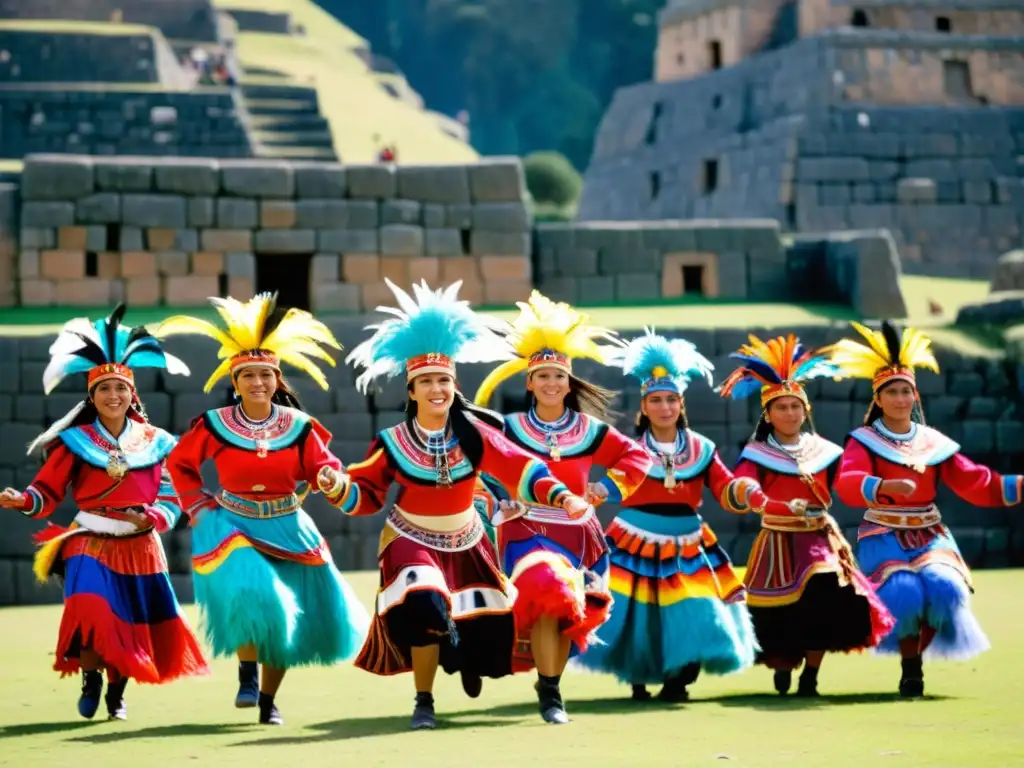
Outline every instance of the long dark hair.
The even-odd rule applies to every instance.
[[[581,379],[569,373],[569,392],[564,399],[564,406],[571,410],[591,416],[605,422],[614,421],[619,415],[611,409],[611,404],[618,396],[618,392],[609,390]],[[537,400],[533,392],[528,392],[528,407],[535,407]]]
[[[475,405],[456,389],[449,413],[449,421],[453,432],[466,456],[474,466],[478,465],[483,455],[483,445],[480,433],[470,422],[466,415],[471,416],[496,429],[503,430],[504,421],[501,415],[488,409]],[[411,427],[418,412],[418,403],[412,399],[413,381],[407,383],[407,390],[410,396],[406,404],[406,423]]]

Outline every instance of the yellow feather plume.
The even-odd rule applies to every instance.
[[[267,322],[276,307],[276,294],[263,293],[244,303],[230,297],[209,299],[225,324],[224,331],[204,320],[188,316],[174,316],[163,321],[153,332],[157,338],[186,334],[201,335],[211,338],[221,344],[217,356],[221,361],[204,387],[205,392],[211,391],[216,382],[231,372],[231,358],[243,352],[262,350],[276,355],[278,359],[306,373],[325,390],[329,388],[326,378],[314,360],[320,360],[334,367],[337,363],[321,346],[326,346],[340,351],[342,348],[328,327],[305,311],[293,308],[288,310],[278,324],[267,332]]]
[[[931,348],[931,340],[918,329],[908,328],[899,335],[889,323],[883,324],[883,331],[876,331],[852,321],[851,326],[862,336],[867,343],[851,339],[843,339],[827,349],[830,359],[847,377],[871,379],[882,369],[896,367],[923,368],[939,373],[939,367]]]

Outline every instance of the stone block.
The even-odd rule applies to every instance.
[[[221,197],[216,200],[217,216],[217,227],[224,229],[254,229],[260,226],[259,210],[255,200]]]
[[[419,226],[422,218],[422,203],[415,200],[394,199],[383,201],[380,205],[380,221],[381,225],[402,224]]]
[[[579,291],[579,300],[582,306],[608,305],[613,304],[616,299],[616,279],[611,276],[591,276],[589,277],[580,277],[578,281]]]
[[[468,168],[470,191],[472,202],[514,202],[523,200],[526,195],[525,179],[521,161],[515,157],[491,157],[482,159]]]
[[[532,277],[532,267],[529,257],[521,256],[481,256],[479,260],[479,272],[485,283],[497,281],[529,281]]]
[[[994,424],[991,420],[981,419],[967,419],[960,423],[962,434],[960,441],[963,452],[969,455],[984,455],[993,452],[995,445],[995,431]]]
[[[124,279],[124,286],[125,300],[129,306],[155,306],[159,304],[161,299],[161,278],[155,274]]]
[[[94,225],[86,227],[85,251],[97,253],[104,250],[108,247],[107,236],[107,228],[103,226]]]
[[[146,276],[150,276],[157,273],[157,258],[155,253],[143,251],[129,251],[121,254],[120,275],[125,278]]]
[[[338,282],[340,274],[340,258],[338,254],[318,253],[311,259],[309,271],[310,285],[313,286],[328,282]]]
[[[66,226],[58,229],[57,236],[57,247],[62,250],[80,250],[84,251],[86,249],[87,231],[85,227],[77,226]]]
[[[495,232],[504,232],[517,233],[529,230],[531,223],[530,214],[525,204],[521,202],[512,203],[478,203],[473,206],[473,228]]]
[[[739,252],[728,252],[719,254],[718,267],[719,299],[743,299],[748,297],[748,269],[747,260],[744,254]]]
[[[598,253],[595,249],[579,248],[561,248],[556,251],[556,264],[558,274],[565,276],[593,276],[598,274]]]
[[[379,229],[366,229],[362,230],[341,228],[343,229],[325,229],[317,231],[317,246],[316,250],[325,252],[372,254],[379,252]]]
[[[296,226],[297,218],[296,201],[286,200],[265,200],[260,203],[260,226],[264,228],[290,228]]]
[[[121,219],[121,198],[119,194],[108,192],[102,192],[81,198],[75,203],[75,217],[78,222],[84,224],[96,224],[119,223]]]
[[[216,207],[214,198],[210,197],[192,197],[187,200],[187,225],[190,227],[199,228],[214,227],[216,224]]]
[[[49,280],[33,279],[21,279],[19,283],[19,291],[20,303],[24,306],[52,306],[55,299],[55,283]]]
[[[345,226],[351,229],[369,229],[378,227],[380,223],[379,204],[371,200],[352,200],[344,202],[345,211],[343,220],[339,223],[332,223],[327,226]]]
[[[221,187],[219,164],[217,160],[198,158],[175,158],[173,162],[157,164],[154,170],[155,184],[157,190],[165,193],[205,197],[215,196],[219,194]]]
[[[457,257],[463,255],[463,246],[461,232],[457,229],[443,228],[445,229],[425,229],[425,252],[428,256],[449,257]]]
[[[466,166],[458,165],[402,165],[396,169],[397,185],[397,197],[404,199],[418,201],[422,203],[470,203],[469,175]]]
[[[528,280],[490,280],[484,279],[484,304],[490,306],[512,306],[519,302],[527,301],[533,289],[532,281]]]
[[[40,253],[40,274],[42,278],[56,280],[76,280],[85,277],[85,254],[83,250],[45,250]]]
[[[456,204],[450,204],[445,206],[445,226],[450,228],[461,229],[470,229],[472,226],[473,208],[472,204],[466,203],[458,203]]]
[[[175,230],[167,228],[162,228],[154,227],[146,230],[145,235],[147,249],[151,251],[170,250],[174,249]]]
[[[440,276],[440,265],[438,257],[426,256],[409,259],[407,266],[407,277],[410,284],[418,284],[423,282],[432,287],[438,287]]]
[[[902,178],[897,183],[897,201],[904,204],[925,203],[937,203],[937,188],[935,180],[924,178]]]
[[[56,247],[56,233],[55,229],[21,228],[19,239],[19,244],[22,249],[51,249]]]
[[[135,194],[123,194],[122,201],[122,221],[124,225],[142,227],[165,227],[170,228],[185,227],[187,223],[185,198],[180,196]]]
[[[598,264],[598,269],[601,275],[612,275],[628,273],[660,273],[662,268],[662,256],[659,251],[651,249],[640,249],[631,251],[604,250],[599,253]]]
[[[295,205],[295,226],[300,228],[323,229],[343,227],[348,225],[348,216],[347,201],[332,199],[311,199],[309,200],[298,200]]]
[[[40,264],[41,256],[38,250],[21,249],[18,254],[17,269],[17,274],[20,279],[36,279],[40,277]]]
[[[169,277],[183,277],[189,275],[190,260],[188,253],[173,251],[165,251],[156,254],[157,264],[157,270],[159,274]],[[215,293],[209,295],[218,295]]]
[[[254,251],[258,253],[277,253],[281,254],[310,253],[317,251],[317,232],[310,229],[278,230],[269,229],[256,230],[254,241]]]
[[[237,277],[242,278],[255,279],[256,267],[256,262],[255,257],[252,253],[244,252],[229,252],[225,254],[224,263],[226,274],[230,277]]]
[[[357,313],[361,311],[361,291],[359,285],[335,282],[325,283],[311,285],[310,294],[312,312],[328,312]]]
[[[441,229],[447,227],[446,221],[447,215],[446,208],[443,204],[435,203],[427,203],[422,206],[422,213],[421,224],[426,228]]]
[[[142,229],[138,227],[121,226],[120,235],[118,242],[118,250],[122,252],[133,251],[140,251],[145,248],[145,244]]]
[[[346,178],[345,169],[342,165],[335,163],[312,163],[306,164],[296,163],[294,169],[297,198],[344,198],[346,193]]]
[[[470,232],[470,254],[475,255],[530,255],[530,233],[526,232],[519,233],[495,232],[475,229]]]
[[[1024,422],[1001,420],[995,424],[995,450],[1002,454],[1019,454],[1021,447],[1024,443]]]
[[[796,176],[800,181],[823,182],[846,182],[867,181],[871,179],[870,166],[867,160],[863,158],[845,157],[824,158],[802,157],[797,160]]]
[[[255,296],[255,282],[254,278],[230,276],[227,282],[227,294],[241,301],[247,301]]]
[[[91,157],[64,155],[36,155],[26,159],[21,175],[20,186],[21,197],[25,201],[59,200],[61,201],[76,200],[92,193],[95,188],[95,177],[93,161]]]
[[[246,229],[205,229],[200,231],[200,245],[203,251],[231,252],[251,252],[253,248],[253,231]]]
[[[972,372],[961,372],[952,374],[949,386],[949,394],[955,396],[965,398],[972,398],[983,395],[984,390],[984,379],[980,374]]]
[[[75,221],[75,204],[71,202],[43,202],[29,201],[23,203],[21,209],[21,228],[54,229],[64,226],[72,226]]]
[[[148,192],[152,190],[154,183],[154,175],[152,161],[148,159],[122,158],[94,158],[95,184],[97,189],[118,192]]]
[[[264,159],[248,160],[221,161],[221,188],[226,194],[239,197],[285,199],[295,197],[295,176],[293,167],[286,161]]]
[[[449,284],[460,280],[464,282],[476,282],[480,280],[478,260],[467,256],[463,257],[440,260],[440,276],[442,284]]]
[[[382,255],[380,261],[381,277],[387,279],[396,284],[401,285],[407,284],[409,277],[409,264],[413,260],[407,257],[390,255]]]
[[[93,307],[104,307],[110,304],[112,291],[112,281],[98,278],[84,278],[76,280],[56,280],[54,300],[57,305],[68,306]]]
[[[395,169],[393,165],[379,164],[370,165],[346,165],[346,186],[348,198],[363,199],[388,199],[396,196],[397,183]]]
[[[217,278],[213,276],[174,276],[164,278],[164,303],[171,306],[179,307],[206,306],[208,302],[208,297],[219,295]]]
[[[341,258],[341,278],[344,282],[357,285],[375,283],[381,281],[380,270],[380,256],[376,254],[344,254]]]
[[[968,204],[990,205],[993,201],[993,187],[990,181],[984,180],[982,181],[963,181],[961,184],[963,201]]]
[[[218,276],[225,272],[225,261],[224,254],[218,252],[196,251],[191,254],[191,273],[197,275],[207,275]]]
[[[397,224],[388,224],[380,228],[380,250],[382,254],[398,256],[419,256],[424,254],[424,230],[420,226]]]
[[[660,298],[660,276],[652,274],[623,274],[615,276],[616,290],[616,301],[623,302],[649,301]]]

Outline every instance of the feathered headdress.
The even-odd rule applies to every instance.
[[[189,375],[189,369],[180,359],[164,351],[159,341],[142,326],[131,328],[120,324],[127,309],[123,303],[118,305],[108,317],[94,322],[86,318],[76,318],[66,323],[49,349],[51,359],[43,374],[44,392],[49,395],[68,375],[84,372],[87,376],[87,389],[90,393],[102,380],[117,379],[124,382],[132,389],[133,408],[128,414],[142,420],[141,408],[135,388],[133,368],[162,368],[172,374]],[[72,423],[85,407],[87,401],[83,400],[32,442],[28,450],[30,454],[37,446],[47,444]]]
[[[670,340],[645,327],[645,334],[629,341],[624,348],[616,351],[615,355],[625,374],[640,379],[642,396],[657,392],[683,393],[692,379],[699,377],[706,379],[710,386],[712,382],[713,364],[699,353],[695,345],[683,339]]]
[[[573,358],[589,358],[604,364],[614,363],[624,344],[614,331],[587,324],[588,317],[564,302],[553,302],[534,289],[528,303],[517,302],[521,311],[519,317],[503,330],[510,344],[512,357],[490,373],[478,390],[474,401],[479,405],[486,405],[496,388],[504,381],[520,372],[552,367],[571,373]]]
[[[326,378],[312,358],[323,361],[333,367],[336,362],[320,345],[342,350],[330,329],[307,312],[293,307],[282,314],[276,311],[277,293],[263,293],[244,303],[230,297],[209,299],[227,326],[222,330],[202,319],[181,315],[165,319],[153,333],[162,338],[184,334],[202,335],[213,339],[222,344],[217,354],[221,362],[204,385],[204,392],[210,392],[218,380],[230,374],[232,378],[242,368],[254,366],[268,367],[280,373],[280,365],[282,361],[306,373],[325,390],[329,388]]]
[[[454,376],[456,363],[490,362],[506,358],[509,344],[496,332],[501,326],[501,321],[473,312],[468,301],[456,298],[463,281],[458,281],[445,289],[431,290],[425,281],[412,286],[413,297],[385,277],[385,282],[395,296],[399,307],[377,306],[377,311],[394,316],[367,328],[375,333],[352,350],[345,361],[365,369],[356,380],[356,387],[365,394],[373,381],[381,376],[396,377],[404,371],[408,382],[418,375],[432,373],[448,373]]]
[[[811,407],[802,382],[824,376],[839,377],[839,370],[828,358],[824,351],[816,352],[806,349],[794,334],[771,339],[765,342],[749,334],[749,343],[741,346],[739,350],[729,356],[742,361],[744,365],[733,372],[718,389],[721,396],[736,399],[745,398],[760,390],[762,408],[775,399],[784,396],[793,396],[799,398],[807,408]]]
[[[831,362],[837,366],[843,375],[854,378],[870,379],[875,393],[892,380],[905,380],[916,387],[915,368],[920,367],[939,373],[939,366],[932,352],[930,339],[920,331],[910,328],[905,329],[902,333],[889,321],[883,321],[880,331],[875,331],[855,322],[851,322],[852,326],[868,343],[844,338],[829,348]]]

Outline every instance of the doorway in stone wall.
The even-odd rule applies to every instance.
[[[266,253],[256,253],[256,292],[278,292],[278,307],[283,308],[296,308],[310,310],[310,271],[313,253],[294,254]]]

